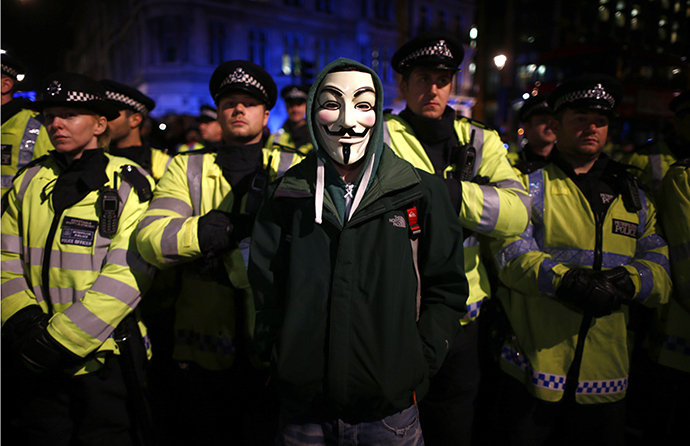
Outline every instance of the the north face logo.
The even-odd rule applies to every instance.
[[[614,234],[618,234],[634,238],[636,238],[637,230],[637,226],[635,223],[619,220],[613,219],[613,226],[612,231]]]
[[[393,226],[401,228],[406,228],[406,222],[404,217],[398,215],[388,220],[393,224]]]

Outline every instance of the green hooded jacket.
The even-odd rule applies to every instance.
[[[256,313],[255,345],[261,357],[272,362],[273,381],[287,404],[355,423],[378,420],[408,408],[427,393],[429,377],[439,369],[466,310],[468,288],[463,265],[462,228],[454,212],[444,182],[401,160],[383,142],[382,85],[374,72],[360,63],[340,58],[327,66],[318,76],[310,92],[307,105],[307,119],[315,150],[268,189],[267,198],[257,216],[250,253],[249,276],[255,295]],[[334,178],[332,163],[314,136],[313,105],[316,92],[326,74],[349,65],[372,75],[376,89],[376,117],[355,196],[360,195],[347,219],[338,201],[339,177]],[[415,216],[420,232],[413,231]]]

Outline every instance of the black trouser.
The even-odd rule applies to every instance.
[[[96,373],[71,377],[66,375],[37,375],[30,372],[23,365],[14,363],[12,367],[18,366],[12,374],[15,380],[11,383],[4,380],[3,387],[3,412],[8,411],[13,414],[11,433],[19,437],[14,438],[7,444],[66,446],[74,445],[125,446],[133,444],[127,394],[118,358],[112,356],[107,359],[104,367]],[[7,372],[11,364],[3,364],[3,376]],[[3,424],[3,432],[7,428]]]
[[[431,378],[429,394],[419,402],[420,422],[426,446],[458,446],[471,444],[472,438],[472,428],[474,416],[474,404],[479,385],[480,373],[477,344],[478,340],[478,326],[476,321],[464,326],[452,344],[442,366],[436,375]]]
[[[534,398],[518,380],[504,374],[501,378],[498,406],[498,416],[493,444],[499,445],[522,446],[554,445],[593,446],[599,445],[620,446],[625,445],[625,400],[612,403],[592,404],[579,404],[567,398],[555,403],[548,402]]]
[[[209,371],[193,363],[181,363],[172,382],[173,397],[168,400],[173,403],[171,418],[173,431],[169,433],[173,443],[187,446],[196,445],[210,446],[214,445],[261,446],[274,444],[278,426],[279,402],[277,395],[266,383],[267,374],[248,368],[240,370]]]

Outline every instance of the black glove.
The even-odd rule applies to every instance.
[[[609,315],[614,311],[619,309],[622,303],[625,298],[625,294],[616,288],[612,282],[606,278],[602,272],[583,268],[574,268],[566,272],[562,279],[560,286],[556,292],[557,297],[583,310],[585,313],[594,317],[600,317]]]
[[[606,271],[602,271],[602,274],[620,291],[625,294],[626,298],[632,299],[635,292],[635,286],[627,270],[621,266]]]
[[[234,229],[231,220],[230,213],[217,210],[212,210],[198,219],[198,237],[200,248],[203,254],[210,254],[219,252],[224,250],[230,246],[230,235]]]
[[[37,304],[22,309],[10,318],[3,327],[3,335],[10,343],[12,350],[19,355],[22,360],[30,369],[40,372],[56,372],[75,367],[84,361],[81,357],[73,354],[52,338],[46,330],[51,316],[44,313]]]

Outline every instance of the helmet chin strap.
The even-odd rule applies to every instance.
[[[348,165],[351,151],[350,149],[351,145],[347,145],[343,144],[343,157],[344,165]]]

